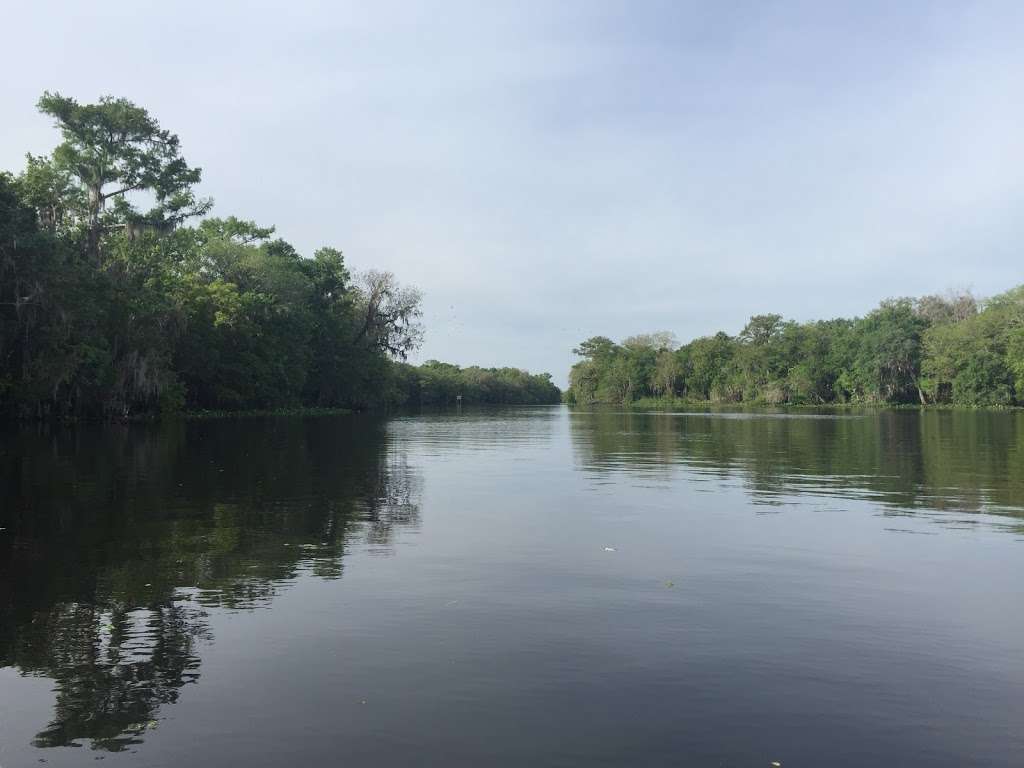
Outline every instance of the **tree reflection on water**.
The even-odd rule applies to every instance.
[[[680,467],[698,478],[737,482],[744,488],[753,504],[771,506],[803,496],[871,499],[888,515],[933,514],[944,524],[969,525],[978,512],[1005,516],[1005,529],[1020,533],[1024,516],[1024,413],[992,411],[908,410],[808,412],[718,411],[675,413],[624,412],[619,408],[574,411],[570,421],[577,466],[587,472],[607,475],[623,470],[668,473]]]
[[[53,720],[36,735],[36,747],[89,745],[98,750],[121,751],[140,743],[148,729],[156,727],[161,707],[175,703],[183,686],[199,681],[202,646],[213,641],[205,619],[208,607],[244,610],[266,604],[284,586],[304,572],[326,579],[341,578],[346,547],[362,543],[387,552],[397,528],[417,526],[422,482],[400,450],[389,442],[383,421],[355,416],[312,419],[291,418],[74,428],[32,427],[7,434],[0,447],[0,482],[4,500],[0,520],[0,665],[53,680],[56,700]]]

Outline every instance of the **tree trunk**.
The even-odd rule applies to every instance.
[[[103,202],[100,187],[89,186],[88,191],[88,200],[89,212],[87,242],[86,246],[87,254],[98,267],[100,262],[99,245],[101,232],[100,219],[100,213]]]

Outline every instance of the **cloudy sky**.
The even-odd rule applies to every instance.
[[[563,384],[575,344],[590,335],[622,336],[666,328],[684,339],[722,329],[735,333],[752,313],[774,311],[799,320],[866,313],[881,298],[967,287],[987,296],[1024,280],[1024,2],[919,2],[526,2],[152,2],[56,3],[39,0],[6,8],[0,58],[3,113],[0,168],[19,170],[24,153],[52,150],[57,134],[33,106],[44,88],[89,101],[104,93],[132,98],[180,136],[187,159],[205,170],[201,193],[216,198],[216,213],[271,223],[306,254],[324,244],[341,247],[352,268],[383,267],[424,290],[427,340],[419,358],[548,370]]]

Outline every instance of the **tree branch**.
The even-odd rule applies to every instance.
[[[113,192],[99,196],[101,200],[105,200],[118,195],[123,194],[127,192],[136,190],[141,188],[142,184],[135,184],[137,185],[128,186]]]

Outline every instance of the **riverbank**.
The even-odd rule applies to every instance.
[[[266,417],[309,417],[346,415],[361,412],[353,409],[329,407],[298,407],[267,409],[225,410],[197,410],[166,413],[153,413],[131,414],[119,416],[110,415],[76,416],[65,416],[13,417],[0,419],[0,424],[37,423],[57,423],[64,424],[87,423],[134,423],[185,420],[221,420]]]
[[[714,410],[763,410],[767,408],[787,410],[831,410],[844,411],[867,410],[925,410],[948,411],[1022,411],[1024,407],[1012,405],[991,405],[983,406],[961,405],[943,403],[933,404],[908,403],[902,404],[876,403],[771,403],[751,401],[747,402],[720,402],[675,398],[652,398],[648,397],[625,403],[592,403],[592,405],[616,406],[634,410],[668,410],[700,408]]]
[[[161,418],[170,419],[202,420],[264,417],[307,417],[345,415],[355,413],[354,409],[335,407],[301,407],[266,409],[255,409],[238,411],[220,410],[205,410],[187,411],[177,414],[166,414]]]

